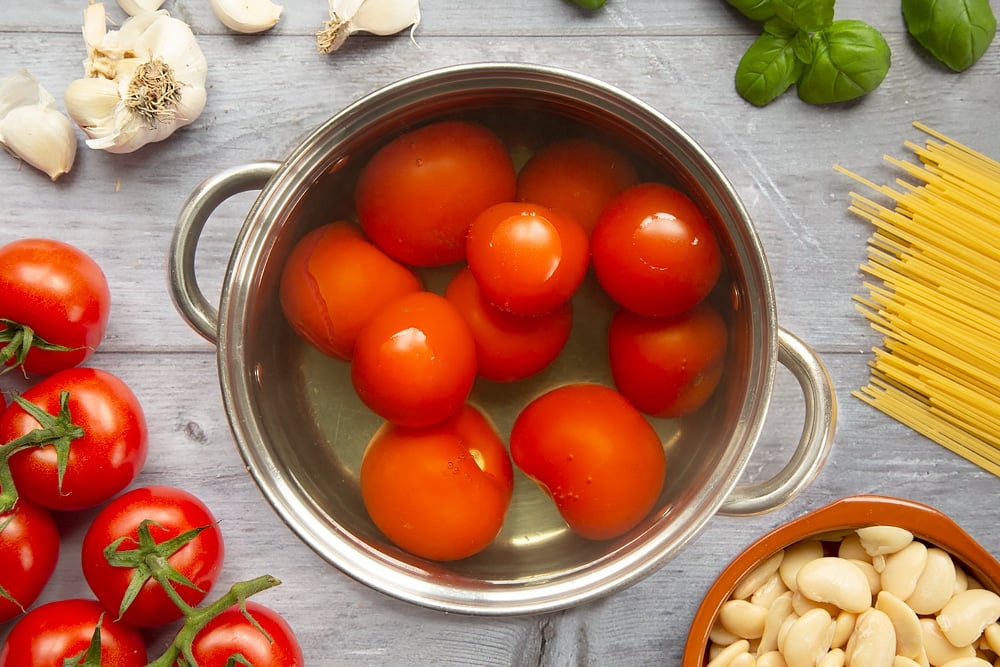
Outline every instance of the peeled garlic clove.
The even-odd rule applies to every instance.
[[[338,49],[350,35],[360,31],[382,36],[398,33],[407,28],[411,28],[411,35],[420,23],[421,17],[418,0],[329,0],[330,19],[324,24],[324,29],[317,34],[317,48],[322,53],[329,53]]]
[[[117,0],[118,4],[125,12],[131,16],[135,16],[149,12],[154,12],[160,8],[165,0]]]
[[[16,157],[44,172],[54,181],[71,169],[75,161],[77,141],[73,125],[69,118],[55,108],[55,100],[25,69],[0,82],[0,144]]]
[[[284,7],[274,3],[270,0],[210,0],[211,7],[215,15],[225,26],[234,31],[241,33],[250,34],[264,32],[276,25]]]

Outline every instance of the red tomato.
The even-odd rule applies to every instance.
[[[59,241],[44,239],[22,239],[0,246],[0,365],[20,365],[26,373],[44,375],[80,364],[92,355],[104,338],[110,311],[110,293],[105,275],[94,260],[78,248]],[[27,333],[29,328],[37,344],[27,349],[18,349],[11,337],[26,343],[30,342],[17,333]],[[67,352],[44,348],[37,339],[49,344],[69,348]]]
[[[466,268],[458,272],[450,282],[444,295],[459,311],[469,326],[476,344],[478,376],[492,381],[509,382],[523,379],[541,371],[559,355],[570,335],[572,324],[572,306],[566,302],[552,311],[541,316],[523,316],[501,311],[483,296],[470,270]]]
[[[374,435],[364,454],[360,474],[363,501],[374,523],[392,542],[412,554],[437,561],[451,561],[471,556],[488,546],[500,531],[513,489],[513,472],[508,453],[494,427],[474,408],[466,405],[458,414],[445,422],[428,428],[415,429],[385,424]]]
[[[0,514],[0,588],[7,596],[0,595],[0,623],[15,617],[33,604],[49,580],[57,564],[60,544],[60,535],[55,522],[49,512],[24,499],[19,499],[12,510]]]
[[[253,625],[236,604],[211,620],[200,630],[194,639],[192,653],[200,667],[227,667],[229,658],[234,655],[240,655],[251,665],[273,667],[300,667],[305,663],[302,651],[292,629],[282,617],[271,609],[252,601],[246,601],[246,609],[260,628]]]
[[[638,174],[629,160],[617,150],[601,142],[584,138],[572,138],[544,146],[529,159],[519,172],[517,184],[517,201],[536,203],[569,214],[581,224],[588,233],[593,229],[602,210],[613,197],[638,180]]]
[[[148,450],[148,430],[143,410],[136,396],[123,381],[106,371],[82,367],[62,370],[44,379],[24,392],[21,397],[53,415],[59,414],[61,391],[69,391],[68,406],[72,422],[84,430],[83,436],[71,442],[65,472],[59,487],[57,449],[50,445],[25,450],[10,456],[9,463],[19,494],[46,508],[57,510],[75,510],[93,507],[105,501],[128,486],[137,476],[145,462]],[[7,443],[39,427],[39,422],[16,403],[11,403],[0,418],[0,442]]]
[[[389,255],[405,263],[421,266],[443,265],[462,261],[465,256],[465,238],[470,223],[480,211],[495,203],[512,200],[515,194],[516,177],[512,161],[504,144],[490,129],[478,124],[459,121],[444,121],[427,125],[402,135],[382,147],[361,170],[356,187],[355,199],[358,218],[366,234]]]
[[[422,291],[406,295],[394,301],[377,313],[358,335],[351,371],[353,385],[360,399],[376,413],[388,421],[408,426],[427,426],[443,420],[459,411],[470,393],[476,377],[476,353],[475,342],[467,324],[455,307],[442,296],[430,292]]]
[[[671,187],[656,183],[643,183],[628,188],[617,196],[605,207],[592,234],[593,267],[599,282],[609,296],[622,306],[640,314],[655,316],[673,315],[693,307],[711,291],[721,272],[722,256],[711,226],[697,205],[685,194]]]
[[[467,243],[468,265],[485,296],[499,308],[516,314],[537,315],[551,311],[567,301],[581,283],[586,273],[590,257],[589,243],[586,232],[573,218],[536,204],[508,202],[492,206],[479,214],[470,226]]]
[[[0,667],[60,667],[69,659],[82,657],[90,645],[96,627],[100,624],[100,666],[105,667],[141,667],[147,664],[147,653],[144,641],[138,630],[122,622],[118,622],[96,601],[85,599],[66,599],[44,604],[30,611],[14,625],[0,650]]]
[[[538,483],[554,501],[562,517],[574,532],[588,539],[607,539],[620,536],[639,523],[655,506],[664,485],[666,465],[662,443],[650,423],[618,392],[602,385],[582,383],[561,386],[536,398],[516,418],[510,438],[510,450],[514,461],[523,472]]]
[[[286,260],[280,284],[280,300],[283,311],[293,329],[324,353],[343,360],[350,360],[358,330],[383,306],[402,295],[419,290],[420,282],[414,274],[363,238],[359,230],[345,221],[323,226],[309,233],[298,242]]]
[[[613,317],[609,331],[609,359],[614,380],[618,390],[640,410],[653,416],[669,418],[683,416],[701,407],[714,392],[723,374],[728,335],[726,324],[719,312],[706,301],[689,310],[674,316],[655,318],[643,316],[621,309]]]
[[[173,588],[191,606],[197,605],[205,598],[221,571],[224,555],[222,534],[212,513],[198,498],[183,490],[164,486],[153,486],[134,489],[112,500],[95,517],[84,536],[81,559],[84,577],[97,598],[114,617],[118,616],[123,598],[134,572],[133,567],[121,567],[110,564],[104,553],[105,548],[123,537],[115,552],[120,559],[126,551],[134,557],[143,555],[137,551],[140,525],[147,520],[150,535],[157,545],[193,529],[205,528],[189,541],[172,552],[159,546],[157,551],[171,567],[191,581],[197,588],[175,583]],[[148,579],[122,617],[126,622],[139,627],[158,626],[181,618],[182,614],[156,581]]]

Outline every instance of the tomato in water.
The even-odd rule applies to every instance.
[[[345,361],[351,358],[358,331],[380,309],[395,298],[421,289],[420,281],[409,269],[398,263],[365,239],[357,228],[346,222],[336,222],[315,229],[298,241],[286,260],[280,284],[280,302],[285,316],[294,330],[325,354]]]
[[[475,341],[477,356],[477,372],[480,377],[497,382],[512,382],[532,376],[544,369],[557,358],[568,340],[572,326],[572,305],[567,301],[548,313],[538,316],[523,316],[502,311],[483,296],[470,270],[466,267],[456,273],[448,285],[444,295],[458,310],[468,324]]]
[[[113,374],[96,368],[78,367],[56,372],[27,389],[21,397],[54,416],[60,412],[60,394],[69,391],[68,406],[72,422],[83,429],[84,436],[71,441],[66,468],[60,486],[56,448],[50,445],[23,450],[10,457],[9,464],[19,495],[45,508],[56,510],[78,510],[96,506],[120,492],[135,480],[144,465],[148,451],[148,429],[144,413],[138,399],[126,383]],[[15,402],[0,415],[0,442],[7,443],[39,427],[39,422]]]
[[[469,557],[487,547],[500,531],[513,491],[513,470],[507,450],[492,424],[476,408],[466,405],[457,415],[435,426],[417,429],[385,424],[373,436],[363,457],[360,478],[363,501],[375,525],[397,546],[417,556],[438,561],[451,561]]]
[[[31,610],[12,627],[0,650],[0,667],[62,666],[69,659],[82,657],[90,645],[96,628],[100,624],[100,666],[105,667],[141,667],[147,664],[147,652],[143,638],[137,629],[119,621],[96,601],[87,599],[65,599],[44,604]]]
[[[593,267],[598,281],[611,298],[620,305],[639,314],[654,316],[674,315],[692,307],[709,294],[721,273],[722,257],[718,242],[708,221],[695,202],[681,191],[660,183],[640,183],[623,191],[605,207],[592,234]]]
[[[273,667],[301,667],[305,663],[300,645],[292,629],[284,618],[271,609],[249,599],[246,603],[246,610],[259,627],[255,626],[244,614],[238,605],[229,608],[211,620],[198,632],[193,641],[192,654],[200,667],[227,667],[230,656],[241,655],[250,665]]]
[[[559,141],[542,147],[527,161],[518,174],[516,197],[518,201],[535,203],[569,214],[580,223],[589,234],[595,225],[602,210],[615,195],[638,181],[638,174],[630,160],[617,150],[606,144],[589,138],[572,138]]]
[[[723,374],[728,341],[727,325],[720,313],[708,302],[702,302],[691,310],[672,316],[657,318],[642,316],[620,308],[613,317],[609,329],[609,359],[614,382],[621,393],[643,412],[656,417],[673,418],[689,414],[704,405],[715,391]]]
[[[393,258],[408,264],[420,266],[437,266],[459,262],[465,258],[465,238],[469,225],[478,213],[493,204],[514,199],[516,188],[516,174],[507,148],[494,132],[481,124],[462,121],[442,121],[426,125],[397,137],[376,152],[359,174],[355,194],[356,210],[361,226],[372,241]]]
[[[131,556],[142,556],[137,551],[140,525],[147,521],[150,537],[158,545],[193,529],[205,528],[188,542],[171,552],[160,554],[168,564],[194,584],[195,588],[178,583],[173,584],[176,591],[189,605],[196,606],[205,598],[217,579],[223,565],[224,549],[222,534],[212,513],[197,497],[183,490],[165,486],[139,487],[120,495],[102,508],[88,528],[83,540],[81,562],[84,576],[91,590],[113,617],[118,617],[123,598],[135,570],[131,567],[121,567],[110,564],[104,553],[105,548],[123,537],[116,550],[116,556],[122,557],[123,552],[132,552]],[[121,618],[138,627],[155,627],[181,618],[182,613],[155,580],[148,579]]]
[[[637,525],[655,506],[665,481],[666,461],[661,440],[652,426],[620,393],[606,386],[589,383],[562,385],[541,395],[526,406],[515,420],[510,438],[510,451],[515,464],[547,492],[571,530],[584,538],[600,540],[618,537]]]
[[[358,334],[351,370],[352,383],[360,399],[377,414],[388,421],[408,426],[428,426],[452,416],[461,409],[470,393],[476,377],[476,353],[475,342],[469,327],[456,308],[442,296],[421,290],[399,298],[380,310]]]
[[[569,300],[584,278],[589,264],[590,252],[587,234],[575,220],[566,214],[531,203],[506,202],[486,208],[475,218],[469,230],[467,245],[468,266],[486,298],[502,310],[521,315],[540,315],[553,310]]]
[[[17,365],[23,355],[22,371],[32,375],[47,375],[62,369],[77,366],[92,355],[104,338],[110,313],[110,293],[105,275],[97,263],[79,248],[59,241],[47,239],[21,239],[0,246],[0,365]],[[19,332],[26,333],[29,328],[36,345],[19,349],[11,337],[24,341],[24,336],[14,336]],[[38,340],[68,349],[64,351],[44,348]]]
[[[0,514],[0,588],[7,596],[0,595],[0,623],[10,620],[21,613],[35,602],[51,577],[58,561],[60,542],[60,535],[54,519],[48,511],[24,499],[19,499],[12,510]]]

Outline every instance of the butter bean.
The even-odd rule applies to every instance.
[[[753,654],[748,652],[749,653],[744,653],[737,656],[729,663],[729,667],[756,667],[756,660]]]
[[[902,549],[914,540],[912,533],[899,527],[882,525],[861,528],[856,531],[860,539],[860,543],[868,555],[872,557],[894,553]]]
[[[779,567],[779,575],[788,589],[796,592],[797,588],[796,580],[799,569],[806,563],[823,556],[823,548],[822,543],[816,540],[804,540],[788,547],[784,551],[784,557]]]
[[[969,588],[969,581],[967,573],[960,567],[956,567],[956,580],[955,589],[953,595],[966,590]]]
[[[844,651],[838,647],[830,651],[817,663],[817,667],[844,667],[846,658]]]
[[[945,637],[955,646],[970,645],[978,640],[985,629],[1000,618],[1000,595],[985,589],[969,589],[952,597],[937,615],[937,622]]]
[[[1000,655],[1000,623],[993,623],[986,628],[983,634],[988,646],[996,654]]]
[[[740,637],[727,630],[717,619],[709,634],[709,638],[710,642],[723,646],[727,646],[739,640]]]
[[[867,578],[863,572],[849,561],[835,557],[821,557],[805,563],[799,570],[797,576],[797,588],[803,595],[811,600],[834,604],[840,609],[860,614],[871,606],[872,597]]]
[[[787,667],[787,664],[778,650],[773,650],[760,654],[757,659],[757,667]]]
[[[732,663],[739,655],[748,653],[749,649],[749,642],[745,640],[740,640],[719,650],[711,659],[706,667],[729,667]]]
[[[779,573],[775,571],[762,585],[753,592],[749,599],[754,604],[769,608],[777,598],[789,590],[782,580]]]
[[[891,667],[895,654],[896,641],[894,628],[888,616],[882,611],[872,608],[861,614],[857,620],[855,630],[848,642],[846,649],[847,663],[853,667]]]
[[[929,662],[934,667],[942,667],[946,662],[957,658],[975,656],[975,649],[970,645],[958,647],[949,642],[934,618],[920,618],[920,623],[922,632],[924,649]]]
[[[816,608],[799,617],[790,627],[780,649],[788,667],[815,667],[828,651],[833,637],[834,625],[829,613],[820,608]]]
[[[778,647],[778,636],[784,622],[793,613],[792,606],[793,593],[788,591],[777,598],[768,609],[763,632],[758,647],[758,655],[765,654],[772,651],[776,651]]]
[[[927,561],[927,546],[920,541],[913,541],[902,549],[886,556],[885,566],[881,574],[881,589],[888,591],[901,600],[907,599],[914,591],[918,580],[924,569]]]
[[[813,609],[818,608],[823,608],[833,617],[839,613],[840,609],[837,605],[829,603],[812,600],[804,596],[802,591],[793,593],[792,604],[793,611],[800,616]]]
[[[749,639],[755,639],[762,636],[768,609],[745,600],[738,599],[725,602],[720,609],[719,620],[723,628],[740,638]]]
[[[914,590],[909,597],[905,598],[906,603],[919,615],[936,614],[952,596],[956,591],[956,567],[950,555],[940,548],[932,547],[927,549],[927,559],[923,571],[917,580]]]
[[[832,648],[844,648],[854,630],[857,618],[857,614],[845,611],[841,611],[837,616],[835,620],[835,630],[833,639],[831,645]]]
[[[796,614],[793,613],[783,621],[779,629],[777,637],[778,650],[784,655],[783,647],[791,628],[800,617]]]
[[[845,559],[852,560],[859,560],[871,563],[871,557],[867,552],[862,545],[860,536],[855,531],[846,537],[838,544],[838,556]]]
[[[920,656],[923,646],[922,632],[917,614],[903,601],[888,591],[883,590],[877,596],[875,608],[885,613],[890,620],[895,631],[896,641],[895,653],[906,658],[915,659]]]
[[[868,581],[870,591],[873,596],[878,594],[882,590],[881,575],[875,568],[872,562],[863,560],[853,559],[846,559],[861,570],[865,575]]]
[[[898,655],[893,658],[892,667],[921,667],[919,663],[912,659]]]
[[[967,657],[963,658],[958,658],[946,663],[941,667],[992,667],[992,664],[984,659],[979,657]]]
[[[784,555],[784,549],[777,552],[759,564],[744,577],[736,587],[732,593],[731,597],[735,599],[747,599],[770,579],[777,572]]]

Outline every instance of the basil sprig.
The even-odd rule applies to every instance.
[[[902,0],[902,12],[910,35],[935,58],[956,72],[963,71],[975,63],[989,47],[996,33],[997,21],[990,7],[989,0]]]

